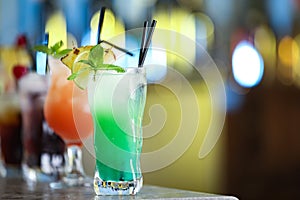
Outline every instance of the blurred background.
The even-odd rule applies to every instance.
[[[150,136],[145,139],[143,152],[150,152],[158,150],[166,145],[180,132],[187,133],[193,131],[193,126],[178,130],[182,120],[181,102],[187,104],[196,97],[197,105],[186,118],[192,121],[199,110],[200,116],[195,137],[184,153],[168,166],[151,172],[144,173],[145,184],[151,184],[212,193],[230,194],[242,199],[295,199],[300,197],[300,133],[299,129],[300,111],[300,0],[126,0],[8,0],[0,0],[0,61],[6,70],[17,62],[31,63],[26,59],[21,61],[11,55],[7,58],[6,49],[14,45],[19,34],[26,34],[31,45],[41,44],[45,31],[50,32],[50,45],[61,39],[69,46],[95,44],[99,11],[103,5],[108,9],[101,38],[108,39],[128,30],[142,27],[144,20],[157,19],[157,28],[173,31],[199,44],[202,50],[182,44],[182,38],[167,38],[163,45],[164,49],[180,49],[187,53],[189,62],[171,52],[150,52],[150,57],[160,66],[167,66],[183,75],[192,87],[196,95],[188,93],[185,85],[160,68],[155,71],[158,78],[154,82],[159,82],[168,79],[173,86],[179,88],[176,95],[162,84],[149,84],[146,111],[156,105],[161,105],[163,109],[152,109],[151,113],[146,112],[144,121],[145,127],[144,134]],[[215,125],[211,123],[213,105],[207,84],[193,66],[202,64],[203,50],[207,52],[207,56],[215,63],[223,79],[226,93],[226,99],[218,99],[226,104],[226,116],[222,133],[212,151],[204,157],[199,158],[199,150],[209,127]],[[85,168],[89,176],[93,174],[94,160],[89,152],[85,150],[84,161]],[[139,43],[139,39],[132,36],[126,38],[125,48]],[[153,119],[164,117],[164,123],[157,122],[153,126]],[[152,121],[151,128],[145,126]]]

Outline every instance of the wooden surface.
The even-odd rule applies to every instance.
[[[271,85],[273,87],[260,85],[254,88],[245,96],[238,95],[244,99],[238,110],[227,112],[227,123],[226,127],[227,137],[227,145],[225,145],[228,150],[225,154],[227,155],[227,165],[226,192],[237,195],[241,199],[246,200],[269,199],[275,200],[288,199],[300,199],[300,195],[299,191],[300,185],[300,131],[300,91],[299,87],[291,86],[286,86],[279,83]]]
[[[140,193],[135,196],[126,196],[122,197],[116,196],[95,196],[93,188],[88,188],[78,187],[63,189],[58,189],[54,190],[50,188],[47,183],[41,183],[33,185],[30,185],[19,179],[6,179],[0,178],[0,199],[37,199],[35,200],[44,199],[77,199],[110,200],[119,199],[117,200],[136,199],[188,199],[199,200],[203,199],[208,200],[214,199],[219,200],[237,200],[237,198],[228,196],[215,195],[211,194],[187,191],[160,187],[154,186],[144,186]]]

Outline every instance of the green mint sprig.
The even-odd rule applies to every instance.
[[[97,70],[114,70],[120,73],[121,72],[125,72],[125,70],[121,67],[111,64],[106,64],[102,63],[104,62],[103,54],[104,56],[104,49],[98,44],[91,49],[89,55],[88,60],[82,60],[78,61],[78,62],[86,64],[88,67],[83,68],[76,72],[74,72],[66,79],[71,80],[72,80],[76,79],[79,74],[86,70],[90,70],[95,72],[96,75]]]
[[[54,57],[55,58],[60,58],[64,56],[69,53],[72,49],[66,49],[60,50],[61,46],[62,48],[63,43],[64,42],[60,41],[56,43],[52,46],[48,47],[44,45],[36,45],[34,48],[35,51],[37,51],[45,53]]]

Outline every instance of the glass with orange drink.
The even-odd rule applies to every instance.
[[[93,124],[89,108],[86,91],[84,90],[80,90],[72,81],[68,81],[67,78],[71,72],[66,66],[64,66],[60,60],[49,56],[48,64],[49,64],[51,75],[50,85],[44,106],[45,118],[49,125],[65,142],[67,146],[66,155],[66,166],[65,175],[60,182],[52,183],[50,185],[51,187],[78,186],[92,183],[85,175],[82,165],[81,154],[82,141],[93,133]]]

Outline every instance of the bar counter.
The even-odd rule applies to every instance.
[[[227,196],[204,193],[160,187],[156,186],[145,185],[137,196],[96,196],[94,193],[93,188],[89,187],[84,188],[82,187],[78,188],[78,187],[62,189],[51,189],[47,183],[29,184],[20,179],[8,179],[0,178],[0,199],[33,199],[37,200],[54,199],[71,199],[78,200],[76,199],[111,200],[117,200],[138,199],[136,200],[145,199],[159,199],[161,200],[166,199],[170,200],[175,199],[188,199],[199,200],[203,199],[208,200],[237,200],[237,198],[231,196]]]

